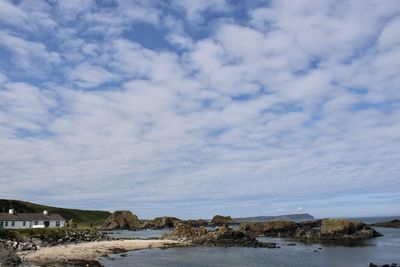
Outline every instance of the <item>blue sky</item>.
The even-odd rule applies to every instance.
[[[222,0],[120,1],[114,0],[18,1],[0,0],[0,197],[26,200],[51,205],[91,209],[130,209],[143,218],[166,215],[188,218],[210,217],[215,214],[247,216],[308,212],[318,217],[343,216],[400,215],[400,25],[400,2],[396,0],[364,0],[234,1]]]

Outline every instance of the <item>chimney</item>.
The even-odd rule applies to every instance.
[[[11,208],[10,210],[9,208],[9,214],[15,214],[15,210]]]
[[[44,210],[43,213],[44,215],[48,215],[48,211],[46,210]]]

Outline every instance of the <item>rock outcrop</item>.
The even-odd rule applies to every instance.
[[[289,237],[294,234],[299,225],[292,221],[270,221],[265,223],[264,234],[269,236],[288,237]]]
[[[226,226],[230,224],[233,224],[234,222],[230,216],[227,216],[215,215],[212,219],[210,223],[211,226]]]
[[[257,236],[264,235],[265,225],[265,223],[257,222],[242,222],[244,223],[240,223],[239,228],[240,230],[251,234],[255,236]]]
[[[4,243],[0,242],[0,266],[18,266],[21,264],[21,260],[13,249],[5,245]]]
[[[387,222],[382,222],[371,224],[371,226],[385,227],[390,228],[400,228],[400,220],[398,219],[394,219],[396,220],[392,220]]]
[[[237,230],[233,230],[225,226],[221,226],[217,231],[209,232],[206,228],[202,227],[199,228],[193,227],[185,223],[179,223],[172,233],[165,234],[160,238],[164,239],[168,239],[184,241],[189,241],[193,244],[198,245],[212,246],[239,247],[264,247],[273,248],[277,245],[273,243],[263,243],[258,241],[257,239],[245,232]]]
[[[191,226],[195,227],[199,227],[204,226],[204,227],[208,226],[208,222],[207,221],[202,219],[197,219],[199,220],[189,220],[185,221],[185,223]]]
[[[173,228],[181,222],[183,222],[183,221],[179,219],[174,217],[169,217],[166,216],[162,217],[157,217],[152,220],[149,220],[143,223],[143,224],[141,227],[145,229],[156,229]]]
[[[330,240],[353,239],[363,239],[380,236],[382,235],[362,222],[334,219],[323,219],[325,220],[312,221],[297,223],[290,221],[274,221],[263,223],[240,223],[240,229],[251,234],[256,235],[276,236],[281,237],[287,237],[306,240]]]
[[[109,230],[120,229],[138,229],[142,228],[142,224],[136,215],[132,214],[132,212],[128,211],[116,211],[102,224],[101,229]]]
[[[364,239],[374,237],[383,236],[372,228],[369,227],[365,224],[361,222],[345,220],[335,219],[326,219],[322,220],[321,229],[320,231],[321,239],[327,240],[342,239]]]

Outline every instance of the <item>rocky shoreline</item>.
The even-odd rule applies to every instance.
[[[0,266],[17,266],[22,263],[18,254],[24,254],[33,252],[43,248],[69,244],[75,244],[85,242],[90,242],[112,240],[114,239],[99,231],[91,230],[52,229],[38,229],[27,231],[9,230],[7,231],[3,230],[2,234],[2,238],[0,238]]]
[[[170,240],[112,240],[110,241],[97,241],[55,246],[42,248],[36,251],[27,254],[21,253],[20,255],[23,262],[34,264],[36,266],[60,266],[64,267],[69,266],[103,266],[98,262],[99,257],[106,257],[111,254],[119,254],[135,250],[155,248],[165,248],[181,246],[186,246],[186,243]]]
[[[258,241],[255,237],[245,232],[238,230],[232,230],[231,228],[224,226],[219,227],[217,231],[209,231],[204,227],[197,228],[184,223],[182,223],[177,225],[177,226],[172,233],[163,234],[161,239],[165,239],[174,240],[185,242],[189,242],[194,245],[212,246],[233,247],[257,247],[276,248],[276,243],[266,243]]]
[[[355,240],[371,238],[382,235],[375,230],[362,222],[333,219],[328,219],[309,221],[298,223],[290,221],[246,222],[239,224],[239,230],[230,229],[228,225],[234,221],[228,216],[215,216],[212,221],[196,220],[183,221],[173,217],[160,217],[150,222],[142,223],[129,212],[117,212],[103,224],[104,228],[128,229],[147,226],[156,229],[163,227],[174,228],[173,232],[165,234],[158,240],[114,240],[103,232],[93,229],[41,229],[2,231],[0,237],[0,266],[17,266],[25,261],[42,262],[54,262],[60,265],[55,266],[100,266],[96,257],[138,249],[157,247],[167,247],[172,244],[179,246],[202,246],[280,248],[274,243],[266,243],[256,240],[260,236],[281,237],[299,240],[311,240],[320,242],[328,240]],[[207,229],[204,225],[216,227],[216,230]],[[86,254],[78,249],[87,249]],[[44,266],[52,266],[48,264]]]
[[[216,215],[209,221],[201,219],[193,220],[182,220],[178,218],[169,216],[157,217],[151,220],[141,220],[134,214],[131,211],[124,210],[120,211],[115,211],[99,228],[103,230],[128,229],[133,230],[150,229],[154,230],[159,229],[170,229],[175,228],[178,224],[183,223],[187,224],[194,227],[211,227],[224,226],[238,223],[234,222],[230,216],[226,216]]]

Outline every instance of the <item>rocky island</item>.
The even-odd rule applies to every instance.
[[[259,241],[253,236],[243,231],[237,230],[233,230],[226,226],[221,226],[215,231],[209,231],[204,227],[197,228],[184,223],[179,223],[172,233],[164,234],[160,239],[175,240],[185,242],[190,242],[190,244],[195,245],[215,246],[232,247],[238,246],[239,247],[260,247],[275,248],[277,244],[271,243],[264,243]]]
[[[309,221],[298,223],[291,221],[272,221],[263,223],[253,222],[240,224],[240,229],[254,235],[260,235],[291,238],[303,240],[338,240],[363,239],[381,236],[383,236],[372,228],[361,222],[337,219],[322,219],[324,220]]]
[[[392,220],[387,222],[380,222],[369,225],[371,226],[375,226],[389,228],[400,228],[400,220],[398,219],[394,219],[396,220]]]

